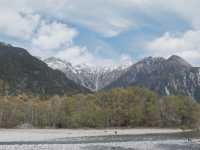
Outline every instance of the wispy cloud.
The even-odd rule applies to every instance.
[[[74,37],[76,37],[78,35],[78,31],[76,29],[68,27],[66,24],[63,24],[58,22],[54,22],[50,23],[42,22],[40,26],[38,28],[32,40],[32,45],[36,47],[37,48],[44,50],[53,50],[61,48],[63,46],[69,46],[72,44]]]
[[[115,43],[111,40],[118,38],[122,40],[123,33],[131,32],[134,35],[133,29],[140,30],[143,26],[148,25],[151,21],[157,23],[151,25],[163,32],[158,34],[151,33],[155,40],[147,41],[147,46],[143,43],[146,47],[141,51],[142,55],[154,55],[165,56],[173,54],[171,53],[179,54],[191,62],[198,64],[200,44],[199,40],[200,21],[199,10],[200,1],[196,0],[170,0],[166,1],[160,0],[88,0],[22,0],[18,1],[8,0],[0,0],[0,38],[6,37],[8,39],[13,39],[23,46],[30,48],[30,52],[35,55],[46,57],[54,55],[65,56],[66,59],[72,60],[73,57],[77,57],[76,63],[81,62],[91,62],[95,60],[100,62],[104,61],[114,63],[116,58],[104,58],[98,57],[99,60],[95,59],[97,56],[96,49],[103,46],[97,44],[95,49],[89,49],[90,42],[81,45],[79,45],[74,41],[82,35],[79,27],[84,28],[88,31],[97,34],[96,38],[103,39],[104,43],[110,47],[115,47]],[[172,17],[180,18],[186,22],[190,27],[181,33],[177,30],[175,33],[166,28],[168,24],[171,25],[171,22],[162,22],[167,18],[174,18]],[[122,45],[123,51],[115,51],[118,55],[118,64],[120,61],[120,57],[128,52],[126,51],[127,45]],[[146,35],[151,34],[146,31]],[[25,40],[26,45],[23,44]]]

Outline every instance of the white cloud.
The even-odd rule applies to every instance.
[[[4,34],[4,35],[13,37],[23,39],[27,39],[31,37],[34,31],[38,24],[40,19],[39,15],[25,14],[19,12],[9,11],[5,11],[2,13],[0,13],[0,34]]]
[[[124,65],[122,64],[129,65],[133,64],[133,60],[130,55],[126,54],[122,54],[120,57],[119,64]]]
[[[60,19],[69,21],[73,23],[80,24],[85,27],[98,33],[103,36],[107,37],[111,37],[119,35],[122,32],[132,27],[137,26],[137,22],[132,18],[131,20],[130,18],[125,10],[127,9],[125,8],[121,8],[121,6],[110,0],[106,1],[98,0],[75,0],[77,1],[71,0],[59,0],[61,1],[53,0],[44,0],[42,1],[37,0],[33,1],[30,1],[30,5],[32,5],[36,11],[46,15],[51,15]],[[122,5],[124,2],[121,1]]]
[[[54,22],[48,23],[44,20],[43,20],[39,27],[38,27],[34,37],[31,40],[30,47],[32,47],[30,52],[34,55],[38,55],[44,59],[45,58],[53,56],[61,58],[65,60],[74,64],[87,63],[91,63],[91,59],[93,59],[93,57],[91,53],[84,47],[80,47],[74,44],[73,42],[75,37],[77,37],[79,33],[78,32],[75,28],[72,28],[65,24],[58,22]]]
[[[121,33],[131,28],[140,26],[143,22],[142,18],[138,17],[137,13],[143,14],[157,20],[161,18],[165,17],[165,15],[170,13],[178,16],[184,19],[190,23],[194,28],[198,29],[200,25],[200,15],[196,15],[200,13],[199,4],[200,6],[200,1],[196,0],[170,0],[166,1],[162,0],[152,0],[154,1],[146,0],[83,0],[41,0],[23,0],[17,1],[5,0],[1,0],[0,3],[1,15],[4,16],[5,8],[9,8],[9,12],[14,10],[17,12],[21,11],[32,12],[41,14],[45,16],[50,16],[54,18],[78,24],[86,27],[89,29],[101,34],[103,36],[110,37],[117,36]],[[21,21],[14,20],[11,24],[12,25]],[[17,16],[13,16],[14,19],[20,17],[15,14]],[[16,24],[19,28],[21,26]]]
[[[129,9],[134,8],[138,8],[138,11],[145,14],[145,15],[153,17],[155,19],[160,19],[156,17],[165,17],[165,15],[173,14],[184,19],[193,25],[193,27],[198,28],[199,28],[200,22],[200,16],[198,15],[196,15],[200,13],[199,4],[200,6],[200,1],[198,0],[152,0],[154,1],[148,0],[115,0],[119,3],[117,4],[122,6],[124,5]]]
[[[52,0],[47,0],[41,1],[37,0],[33,1],[29,0],[22,0],[18,2],[9,0],[5,1],[0,1],[0,34],[15,38],[20,41],[21,40],[26,40],[27,44],[21,46],[28,48],[31,54],[44,58],[52,56],[57,56],[76,64],[83,63],[88,63],[92,65],[97,64],[103,64],[107,65],[113,61],[110,59],[96,59],[94,55],[85,47],[76,46],[73,42],[74,38],[79,34],[77,30],[68,26],[64,22],[68,20],[72,22],[76,22],[86,26],[103,35],[108,37],[117,35],[125,29],[126,27],[132,24],[127,20],[122,17],[118,20],[118,16],[117,16],[111,20],[109,18],[111,17],[113,12],[109,15],[110,17],[106,17],[106,12],[104,13],[100,12],[102,8],[99,9],[97,14],[89,12],[93,9],[88,9],[87,5],[83,4],[82,1],[74,1],[62,0],[58,1]],[[49,15],[53,19],[60,20],[64,21],[62,23],[58,21],[49,21]],[[93,7],[96,3],[95,3],[89,6],[89,7]],[[18,46],[21,44],[17,44]]]
[[[0,35],[3,35],[23,39],[27,39],[31,37],[40,20],[40,16],[36,13],[33,13],[31,9],[27,7],[26,2],[26,0],[15,1],[9,0],[0,0]]]
[[[43,50],[53,50],[61,48],[63,46],[69,46],[72,44],[72,40],[78,35],[78,31],[73,28],[68,27],[66,24],[64,24],[57,22],[50,23],[42,22],[40,26],[37,30],[37,32],[35,36],[32,40],[32,45],[36,48]]]
[[[170,14],[181,18],[191,25],[191,30],[180,35],[166,34],[148,44],[149,54],[167,56],[173,53],[178,54],[189,60],[196,61],[199,59],[199,38],[200,16],[197,14],[200,14],[200,1],[196,0],[152,0],[154,1],[146,0],[20,0],[16,1],[10,0],[0,0],[0,35],[4,35],[21,40],[26,40],[29,44],[28,48],[32,47],[32,54],[46,57],[58,54],[59,56],[63,55],[68,59],[75,62],[85,62],[89,60],[88,62],[95,62],[99,65],[102,59],[93,59],[95,58],[90,51],[77,45],[73,44],[73,40],[78,34],[77,30],[66,25],[70,23],[86,28],[95,32],[104,37],[112,37],[117,36],[126,31],[133,28],[138,27],[146,23],[140,15],[147,17],[157,22],[162,21],[164,17]],[[109,59],[102,60],[110,63],[114,62]],[[79,59],[72,60],[77,57]]]
[[[101,34],[102,36],[109,37],[118,36],[119,34],[132,28],[138,27],[146,22],[142,19],[144,18],[137,16],[141,14],[149,17],[157,21],[163,21],[162,18],[170,14],[178,16],[186,21],[190,24],[195,28],[199,28],[200,24],[200,15],[196,15],[200,13],[199,4],[200,6],[200,1],[196,0],[152,0],[154,1],[146,0],[85,0],[50,0],[28,0],[33,9],[38,12],[56,17],[62,20],[66,20],[75,23],[79,24],[88,28],[89,29]]]
[[[78,64],[91,64],[93,59],[94,59],[90,52],[86,49],[88,48],[83,47],[83,48],[77,46],[73,46],[71,47],[70,47],[58,52],[56,55],[56,57],[58,57],[72,63],[73,64],[77,65]]]
[[[95,57],[86,47],[73,46],[65,49],[62,49],[64,50],[58,52],[55,56],[56,57],[60,58],[75,65],[83,64],[87,64],[87,65],[95,67],[96,66],[102,67],[114,65],[115,64],[113,60],[112,59],[100,58]]]
[[[198,62],[199,62],[200,56],[200,30],[190,30],[178,35],[172,35],[169,33],[167,33],[160,37],[152,41],[147,44],[148,54],[156,56],[165,56],[167,57],[173,54],[175,54],[181,56],[187,60],[194,63],[194,64]]]

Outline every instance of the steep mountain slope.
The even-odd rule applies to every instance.
[[[133,85],[145,87],[155,91],[162,95],[171,95],[173,94],[190,96],[194,98],[195,99],[200,101],[200,68],[196,67],[193,67],[188,63],[180,57],[174,55],[167,59],[161,58],[156,58],[150,57],[146,58],[139,62],[131,66],[126,73],[106,87],[105,89],[115,88],[118,87],[122,87],[133,86]]]
[[[64,72],[66,76],[70,79],[83,86],[93,91],[97,91],[104,88],[105,87],[117,79],[123,74],[127,71],[127,69],[130,65],[130,63],[123,64],[123,66],[113,67],[107,68],[109,67],[100,67],[102,68],[96,67],[91,67],[85,64],[77,65],[73,66],[73,65],[67,62],[57,58],[52,57],[45,60],[43,61],[48,64],[48,66],[54,69],[60,70],[60,71]]]
[[[86,89],[76,84],[72,81],[67,78],[62,72],[49,68],[46,64],[35,57],[31,56],[25,49],[19,48],[4,44],[5,43],[0,43],[0,95],[15,95],[24,93],[42,96],[59,94],[58,95],[87,91]]]

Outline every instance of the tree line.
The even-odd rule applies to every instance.
[[[82,127],[95,128],[120,127],[176,127],[193,128],[198,127],[200,119],[200,105],[189,97],[179,96],[170,96],[160,97],[155,93],[146,89],[133,87],[130,87],[125,89],[121,88],[113,89],[109,91],[102,91],[91,94],[79,94],[71,96],[61,96],[63,97],[56,96],[50,97],[46,99],[42,99],[38,97],[24,95],[12,96],[0,96],[0,128],[13,128],[27,123],[39,128],[84,128]]]

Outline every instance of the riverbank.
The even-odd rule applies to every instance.
[[[147,128],[138,128],[134,129],[0,129],[0,142],[9,142],[16,141],[14,142],[21,141],[46,141],[63,138],[71,138],[76,137],[74,138],[83,137],[92,137],[101,136],[120,135],[138,135],[157,134],[168,134],[179,133],[184,132],[180,129],[165,129]]]

